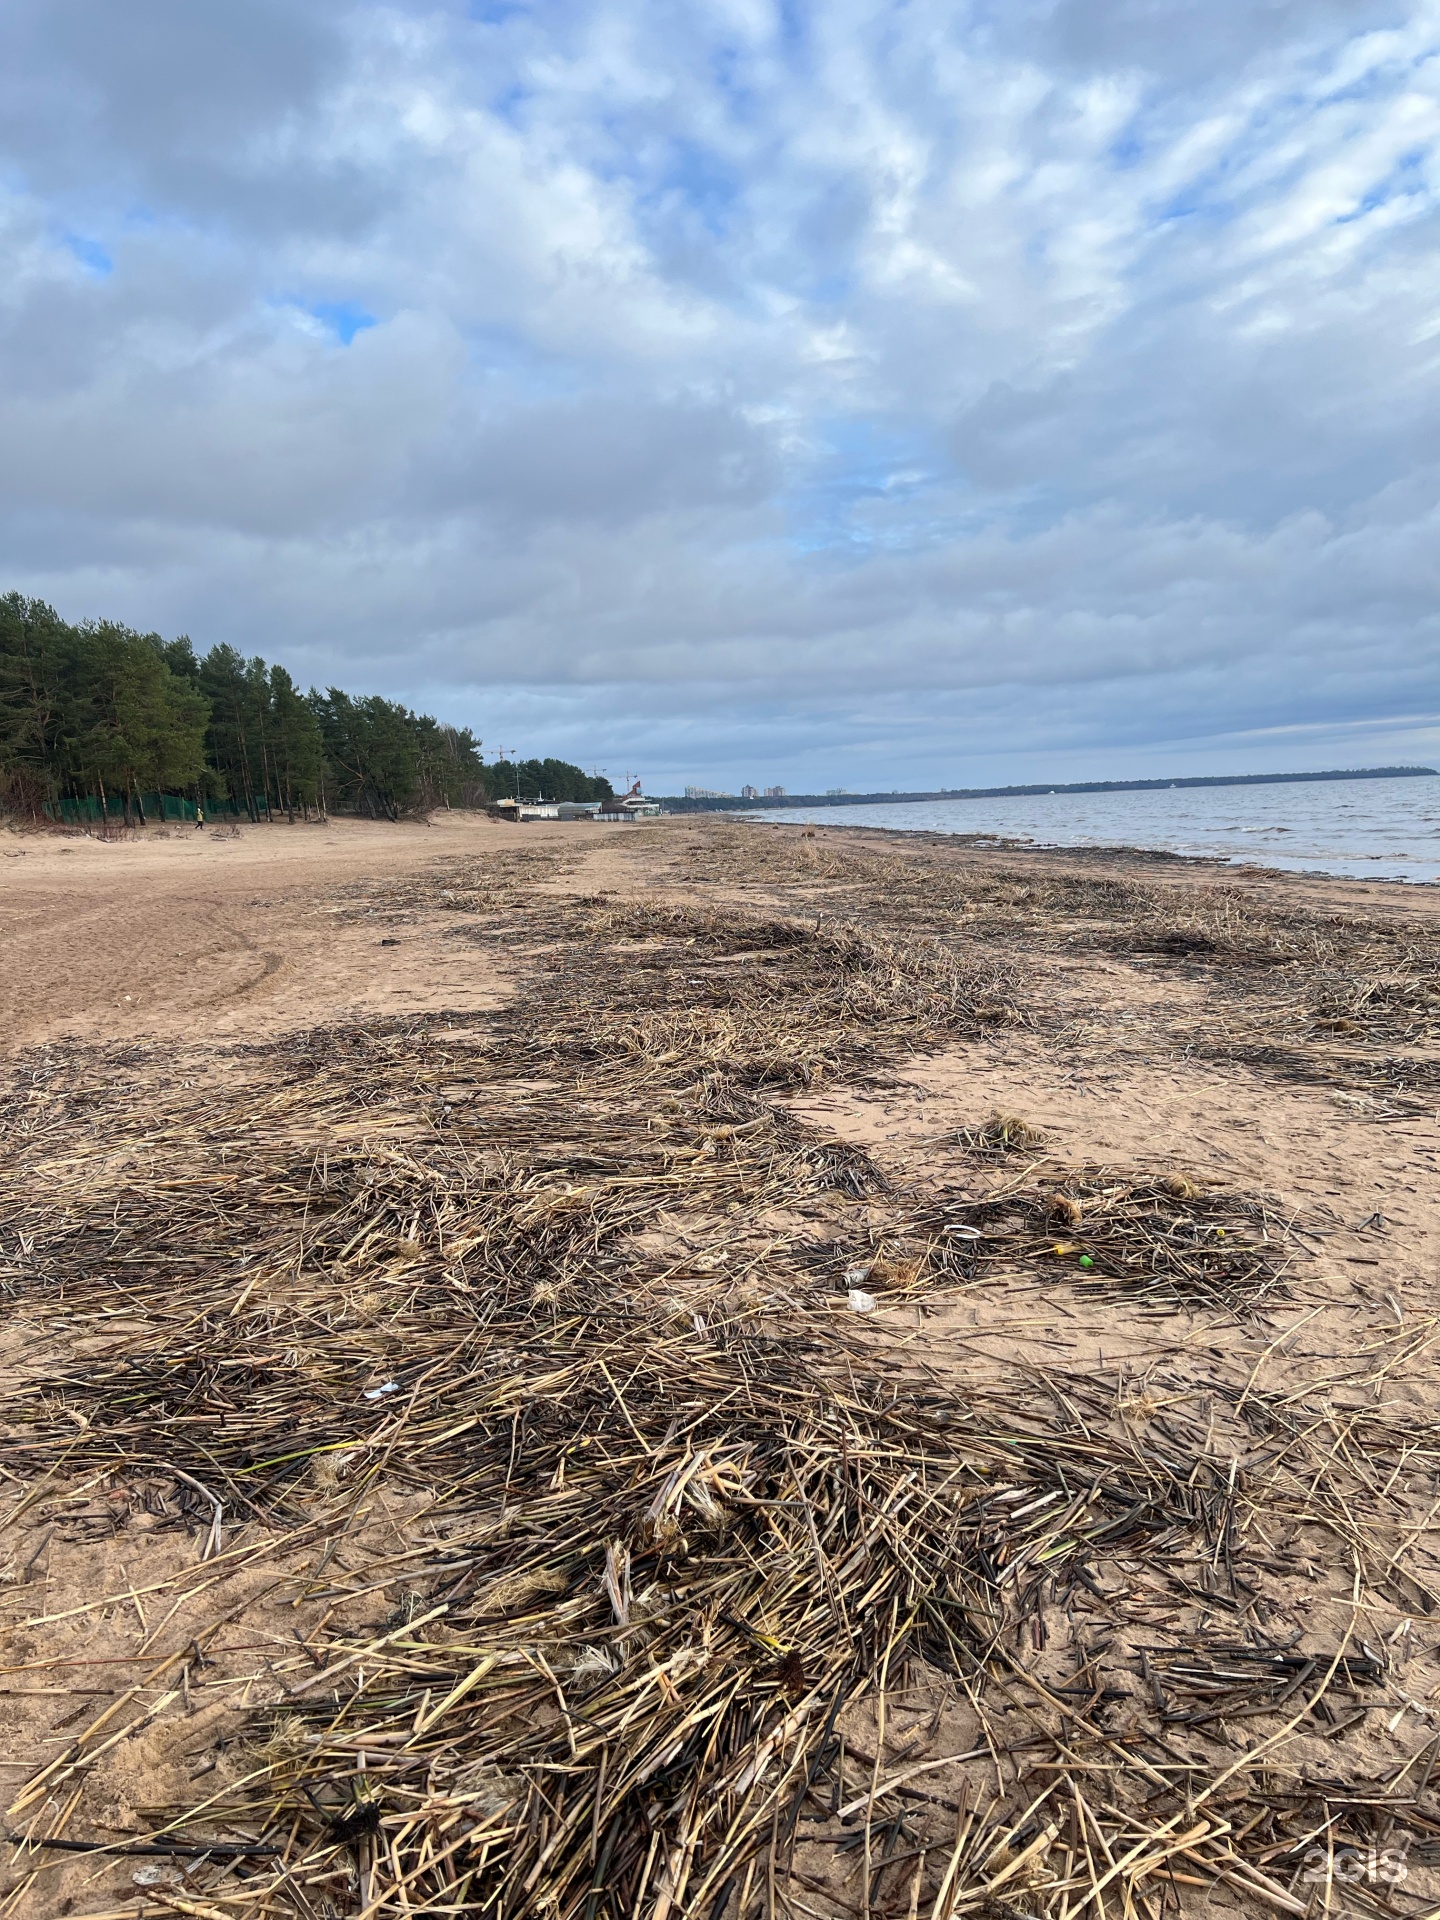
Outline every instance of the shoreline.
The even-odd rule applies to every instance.
[[[831,831],[874,836],[893,842],[921,841],[927,844],[956,847],[967,852],[1042,857],[1121,865],[1131,862],[1153,865],[1173,864],[1191,870],[1207,870],[1219,876],[1253,876],[1266,879],[1328,882],[1338,886],[1440,888],[1440,879],[1410,879],[1387,875],[1349,875],[1320,868],[1276,867],[1259,860],[1228,859],[1215,854],[1190,854],[1164,849],[1118,843],[1105,845],[1045,843],[993,834],[956,834],[930,828],[908,829],[860,823],[838,823]],[[738,814],[745,824],[793,831],[788,823]]]
[[[1440,804],[1435,786],[1375,798],[1332,782],[1306,796],[1277,796],[1271,789],[1228,800],[1167,787],[1134,793],[1044,794],[999,798],[991,805],[909,799],[855,802],[838,818],[827,806],[801,803],[774,810],[752,804],[734,816],[759,824],[788,825],[800,820],[840,830],[874,829],[948,837],[965,844],[1031,845],[1045,850],[1213,860],[1233,869],[1253,866],[1339,878],[1396,880],[1408,885],[1440,885]]]

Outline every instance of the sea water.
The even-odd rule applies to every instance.
[[[1044,847],[1124,847],[1219,859],[1231,863],[1363,878],[1427,882],[1440,881],[1440,776],[1407,777],[1093,793],[1076,793],[758,810],[752,817],[791,824],[808,821],[835,827],[862,826],[963,835],[985,834]]]

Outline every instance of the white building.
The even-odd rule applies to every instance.
[[[601,803],[597,817],[603,821],[623,821],[658,816],[661,810],[659,802],[645,797],[640,790],[640,783],[638,779],[627,794]]]

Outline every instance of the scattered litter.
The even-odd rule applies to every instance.
[[[851,1288],[846,1295],[849,1308],[858,1313],[870,1313],[876,1309],[877,1301],[873,1295],[859,1288]]]
[[[399,1383],[394,1381],[388,1381],[374,1388],[364,1390],[363,1398],[368,1401],[376,1401],[392,1393],[399,1391]]]
[[[174,1867],[157,1862],[151,1862],[136,1868],[131,1876],[133,1884],[139,1887],[184,1886],[184,1875]]]
[[[970,1214],[977,1262],[1004,1261],[1010,1265],[1039,1257],[1075,1261],[1087,1290],[1148,1295],[1188,1305],[1203,1301],[1251,1311],[1263,1301],[1286,1298],[1289,1258],[1284,1228],[1265,1197],[1215,1188],[1203,1194],[1194,1190],[1180,1203],[1170,1178],[1149,1179],[1102,1166],[1064,1169],[1062,1194],[1043,1179],[1000,1196],[946,1209]],[[1057,1198],[1070,1200],[1083,1219],[1084,1241],[1056,1237]]]

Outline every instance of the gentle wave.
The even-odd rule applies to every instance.
[[[984,834],[1046,847],[1125,847],[1297,871],[1422,883],[1440,881],[1440,777],[1419,777],[1209,788],[1174,788],[1094,794],[1060,794],[757,810],[747,817],[793,824],[808,821],[839,827],[847,825],[964,835]]]

